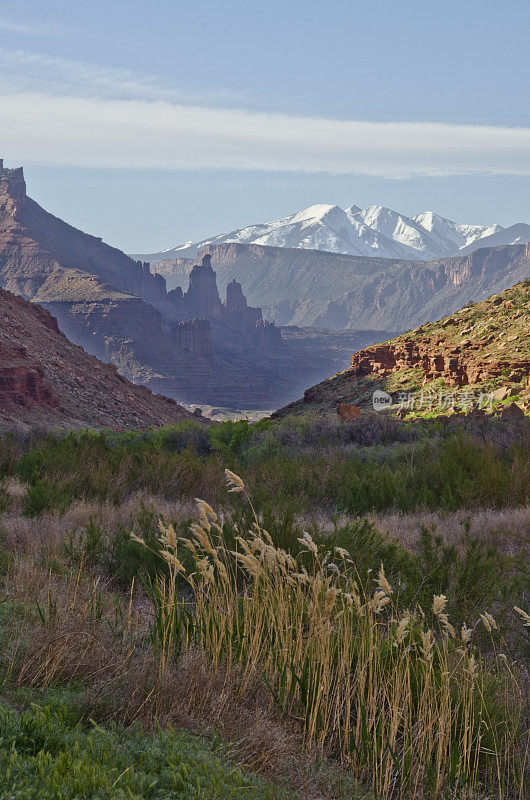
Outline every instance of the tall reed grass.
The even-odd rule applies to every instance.
[[[471,628],[464,625],[456,632],[446,613],[446,596],[434,596],[430,608],[401,609],[382,565],[370,584],[361,585],[355,566],[355,554],[341,548],[323,553],[307,532],[299,540],[303,548],[296,558],[275,545],[254,511],[253,529],[237,537],[235,550],[227,547],[219,519],[209,504],[198,499],[199,516],[188,538],[178,538],[172,526],[161,526],[161,555],[169,567],[169,578],[162,578],[151,588],[162,666],[176,653],[198,649],[207,655],[211,669],[233,669],[239,672],[242,693],[258,679],[269,688],[271,701],[300,726],[308,747],[319,748],[341,760],[354,776],[370,783],[379,798],[526,798],[524,776],[528,760],[528,739],[524,727],[524,700],[515,665],[501,652],[496,620],[485,611]],[[472,643],[475,625],[483,625],[492,636],[492,655],[486,663]],[[241,478],[226,469],[229,491],[243,494],[253,507]],[[191,552],[193,567],[186,570],[182,550]],[[192,597],[178,589],[182,578],[187,582]],[[526,626],[530,617],[516,608]]]

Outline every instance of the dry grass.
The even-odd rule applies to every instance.
[[[308,568],[275,545],[256,519],[250,534],[237,537],[237,550],[227,551],[217,517],[208,504],[198,500],[200,516],[190,539],[178,540],[171,526],[162,528],[162,556],[170,568],[170,581],[152,596],[159,625],[162,663],[176,645],[206,652],[211,669],[240,669],[242,694],[261,675],[282,714],[301,725],[307,746],[335,752],[354,775],[370,782],[378,798],[397,796],[442,798],[459,796],[476,797],[483,790],[498,798],[509,796],[524,798],[523,777],[528,755],[518,740],[525,706],[513,664],[501,653],[484,664],[470,641],[473,631],[465,626],[457,633],[445,613],[446,597],[433,597],[430,625],[422,608],[398,610],[382,565],[374,587],[359,587],[352,555],[343,550],[323,557],[307,532],[301,540],[308,554]],[[184,575],[194,594],[192,618],[175,590],[178,575]],[[177,553],[183,545],[194,554],[195,570],[187,573]],[[230,491],[247,493],[240,478],[226,470]],[[493,635],[497,626],[490,614],[481,615],[484,625]]]
[[[496,509],[492,508],[478,508],[471,511],[466,509],[446,513],[422,511],[412,513],[392,512],[375,513],[368,516],[379,531],[398,541],[409,550],[414,551],[422,525],[434,530],[440,534],[447,545],[461,546],[464,527],[469,522],[469,537],[477,540],[486,545],[493,545],[504,555],[512,557],[527,554],[530,547],[530,505],[519,508]],[[352,524],[358,518],[343,514],[331,516],[319,510],[313,515],[298,515],[295,522],[302,527],[316,526],[319,531],[331,533],[336,527],[345,527]]]
[[[188,520],[195,515],[195,504],[191,502],[172,501],[144,492],[137,492],[130,495],[126,500],[119,504],[94,500],[77,500],[64,511],[45,512],[35,519],[22,515],[22,500],[25,493],[20,489],[13,501],[9,510],[2,515],[2,526],[7,536],[7,544],[17,553],[41,552],[44,546],[52,553],[74,532],[85,528],[92,519],[100,519],[104,521],[106,529],[110,531],[117,529],[120,525],[127,527],[138,515],[142,507],[156,508],[159,513],[166,518],[178,521]],[[18,488],[24,485],[14,481]]]
[[[460,545],[464,524],[469,523],[469,535],[487,545],[493,545],[502,553],[508,556],[516,556],[528,551],[530,546],[530,505],[522,508],[490,509],[484,508],[475,510],[470,513],[467,509],[443,515],[433,512],[420,512],[412,514],[373,514],[373,520],[379,530],[398,540],[406,547],[413,549],[418,532],[422,526],[435,527],[438,533],[442,535],[447,544]]]
[[[103,511],[99,504],[83,503],[73,506],[67,519],[46,514],[43,520],[28,520],[11,514],[9,540],[14,556],[5,579],[2,600],[2,640],[3,693],[9,695],[11,689],[24,686],[44,688],[81,681],[91,717],[103,723],[114,719],[126,725],[138,721],[147,726],[158,725],[184,728],[200,735],[219,734],[230,746],[231,756],[235,762],[299,790],[309,799],[341,797],[341,773],[320,763],[305,749],[297,726],[282,718],[277,709],[271,708],[269,693],[260,681],[248,682],[242,692],[240,670],[211,670],[205,654],[189,649],[177,662],[167,661],[162,671],[159,648],[153,649],[151,635],[152,617],[150,604],[140,588],[134,586],[128,596],[118,594],[84,565],[73,570],[63,563],[64,574],[58,574],[43,565],[43,558],[65,559],[61,545],[73,524],[86,524],[94,513]],[[133,497],[127,507],[107,509],[116,515],[115,520],[127,521],[149,497]],[[170,503],[161,504],[168,516],[175,517],[180,510],[186,519],[189,508]],[[331,783],[337,783],[337,792],[331,788]],[[41,521],[45,524],[37,537]]]

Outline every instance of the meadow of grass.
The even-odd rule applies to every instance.
[[[76,797],[76,782],[87,776],[87,797],[224,797],[389,798],[524,799],[529,791],[523,775],[528,766],[528,564],[530,472],[529,422],[518,419],[495,420],[479,415],[463,419],[405,422],[379,417],[345,425],[326,418],[227,423],[209,428],[193,423],[146,433],[8,436],[0,438],[0,574],[3,586],[0,619],[3,757],[11,780],[1,790],[22,797]],[[61,776],[73,775],[60,794]],[[193,788],[179,786],[185,772]],[[67,714],[57,697],[75,709]],[[227,467],[232,491],[223,484]]]

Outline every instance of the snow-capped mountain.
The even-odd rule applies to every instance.
[[[381,206],[373,206],[363,209],[355,205],[343,209],[336,205],[320,204],[310,207],[282,219],[238,229],[197,242],[189,242],[153,254],[137,256],[152,263],[181,257],[194,258],[204,246],[231,242],[300,249],[312,249],[358,256],[414,260],[428,260],[455,255],[462,251],[468,252],[482,246],[481,239],[493,242],[496,237],[506,244],[512,243],[510,231],[514,228],[514,241],[520,241],[520,226],[504,229],[496,224],[483,226],[459,224],[428,211],[410,217]]]
[[[432,210],[414,216],[413,221],[432,234],[442,246],[447,247],[447,255],[453,255],[455,246],[459,251],[465,247],[470,247],[478,240],[495,234],[504,229],[497,224],[486,226],[467,225],[455,223],[436,214]]]

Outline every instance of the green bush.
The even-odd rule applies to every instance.
[[[44,478],[37,478],[28,488],[25,496],[23,500],[23,515],[30,517],[34,517],[39,515],[46,511],[62,511],[70,504],[72,498],[69,494],[54,487],[49,481]]]
[[[201,800],[205,798],[253,798],[265,800],[292,796],[283,789],[280,793],[261,779],[244,773],[240,768],[228,762],[222,748],[216,752],[214,743],[208,743],[186,734],[159,730],[149,735],[138,725],[128,728],[113,725],[103,728],[94,723],[84,725],[69,704],[53,702],[42,705],[33,704],[30,710],[17,710],[4,704],[0,705],[0,796],[12,800],[78,800],[82,798],[97,800]]]
[[[119,503],[139,489],[171,499],[190,499],[199,496],[216,505],[232,503],[222,495],[222,475],[225,465],[244,476],[254,499],[262,508],[271,503],[281,513],[311,512],[316,507],[359,515],[390,509],[411,512],[422,509],[451,511],[460,508],[521,506],[530,499],[530,465],[528,441],[502,420],[478,420],[469,431],[436,420],[402,424],[395,420],[377,420],[342,426],[338,422],[306,419],[277,422],[266,420],[253,425],[245,421],[224,423],[207,428],[193,421],[159,431],[125,434],[103,433],[70,434],[62,438],[47,437],[8,463],[7,471],[30,485],[24,511],[32,516],[53,509],[62,510],[71,500],[83,498]]]

